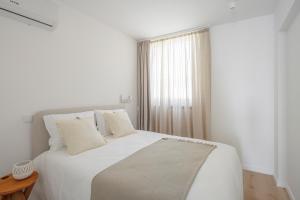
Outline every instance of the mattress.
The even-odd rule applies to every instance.
[[[64,149],[57,151],[47,151],[38,156],[34,161],[35,168],[40,173],[40,177],[34,188],[32,199],[51,200],[90,200],[91,192],[91,184],[93,179],[99,172],[124,159],[139,150],[159,140],[164,137],[179,138],[179,137],[145,131],[137,131],[137,133],[116,139],[109,136],[107,138],[108,143],[104,146],[73,156],[68,155]],[[239,158],[234,147],[224,144],[184,138],[187,140],[198,141],[218,146],[209,156],[204,164],[199,171],[187,196],[187,200],[197,200],[201,199],[208,200],[243,200],[243,183],[242,170]]]

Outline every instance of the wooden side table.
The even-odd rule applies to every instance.
[[[0,200],[26,200],[28,199],[35,184],[39,176],[37,172],[35,170],[31,176],[25,179],[21,180],[16,180],[10,175],[0,178]]]

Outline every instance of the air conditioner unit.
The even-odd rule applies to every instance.
[[[49,30],[53,30],[55,27],[57,21],[57,17],[58,9],[56,4],[50,0],[0,0],[0,15],[9,17],[25,23],[30,25],[34,25]]]

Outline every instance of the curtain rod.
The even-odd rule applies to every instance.
[[[172,33],[161,35],[149,38],[145,38],[145,39],[138,40],[138,42],[147,41],[145,40],[155,41],[171,38],[177,37],[182,35],[189,34],[195,32],[201,31],[205,31],[209,29],[209,27],[197,27],[195,28],[187,29]]]

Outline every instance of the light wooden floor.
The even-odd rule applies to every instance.
[[[289,200],[288,194],[287,194],[286,190],[282,188],[278,188],[275,183],[273,176],[257,173],[248,171],[244,171],[244,200]]]

